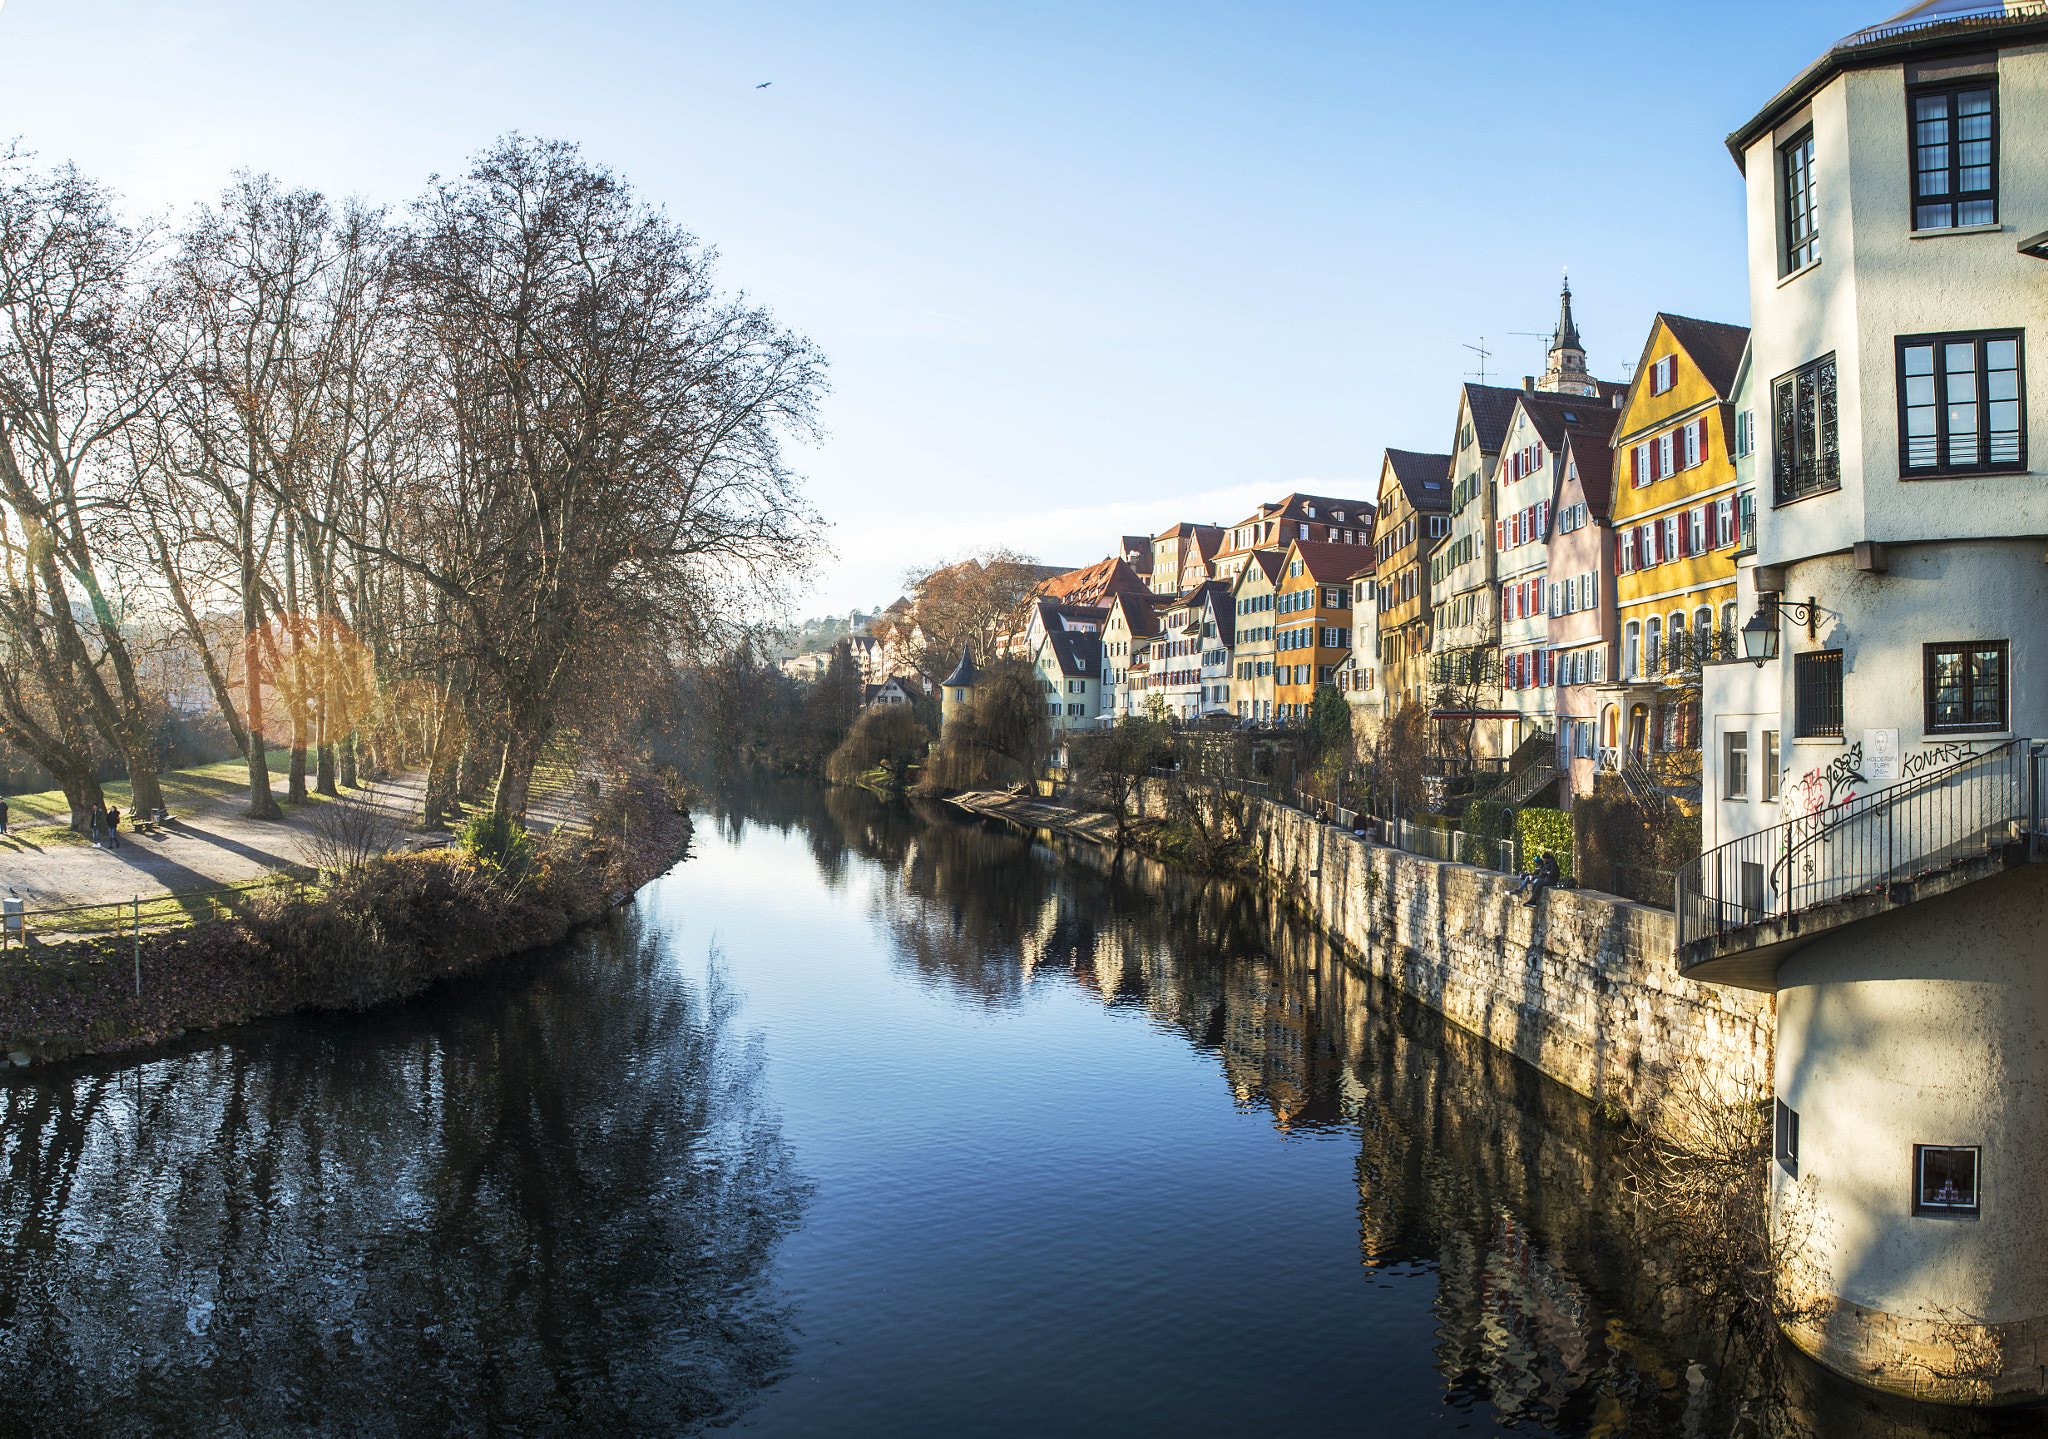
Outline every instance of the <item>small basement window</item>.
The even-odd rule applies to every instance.
[[[1975,1218],[1979,1213],[1979,1147],[1916,1145],[1914,1149],[1914,1194],[1913,1213],[1917,1215]]]
[[[1775,1102],[1774,1145],[1776,1160],[1788,1175],[1796,1178],[1798,1173],[1798,1143],[1799,1115],[1780,1098]]]

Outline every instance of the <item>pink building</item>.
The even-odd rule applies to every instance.
[[[1547,564],[1548,644],[1554,652],[1559,771],[1568,778],[1567,796],[1591,794],[1602,750],[1612,751],[1618,741],[1610,734],[1602,734],[1602,688],[1617,671],[1611,516],[1613,453],[1605,442],[1575,433],[1564,441],[1555,511],[1551,514]]]

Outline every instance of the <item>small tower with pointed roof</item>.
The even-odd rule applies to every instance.
[[[949,724],[957,713],[964,710],[972,698],[980,674],[971,656],[971,645],[964,645],[960,663],[943,683],[941,690],[942,725]]]
[[[1587,370],[1586,357],[1572,313],[1568,276],[1561,289],[1560,317],[1552,339],[1546,370],[1536,388],[1543,391],[1597,398],[1599,392],[1597,384]]]

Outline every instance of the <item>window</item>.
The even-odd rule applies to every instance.
[[[1662,627],[1660,618],[1652,616],[1647,622],[1643,652],[1644,664],[1647,673],[1656,674],[1660,668]]]
[[[1680,518],[1674,514],[1662,520],[1662,541],[1660,551],[1660,559],[1669,560],[1677,557],[1680,553]]]
[[[1906,474],[1944,474],[2025,469],[2025,450],[2022,406],[2021,331],[1906,337],[1898,340],[1898,382],[1901,434],[1901,469]]]
[[[1755,413],[1753,409],[1747,409],[1736,412],[1735,454],[1737,458],[1748,457],[1754,451],[1755,427]]]
[[[1819,260],[1813,167],[1814,141],[1810,129],[1782,148],[1778,154],[1782,189],[1784,228],[1783,271],[1789,274]]]
[[[1732,498],[1724,498],[1715,504],[1715,529],[1714,548],[1724,548],[1734,543],[1736,531],[1734,512],[1734,502]]]
[[[1985,80],[1976,80],[1952,88],[1915,92],[1908,98],[1912,113],[1914,170],[1912,229],[1925,230],[1991,224],[1997,220],[1996,187],[1997,172],[1995,90]]]
[[[1776,471],[1775,476],[1776,502],[1781,504],[1839,487],[1839,458],[1836,422],[1836,359],[1831,354],[1774,382]]]
[[[1745,731],[1729,731],[1724,734],[1723,797],[1730,800],[1747,799],[1749,784],[1749,734]]]
[[[1674,462],[1674,443],[1676,439],[1676,431],[1659,437],[1655,440],[1656,459],[1655,478],[1665,478],[1675,472],[1676,466]]]
[[[1761,799],[1766,802],[1777,801],[1779,790],[1779,732],[1775,730],[1763,730],[1761,734],[1761,776],[1762,786]]]
[[[1928,734],[2002,731],[2006,726],[2008,686],[2008,646],[2006,641],[1976,641],[1964,643],[1929,644],[1924,647],[1925,729]]]
[[[1788,1175],[1797,1178],[1799,1115],[1779,1098],[1775,1103],[1774,1142],[1775,1159]]]
[[[1843,732],[1842,653],[1839,649],[1801,653],[1794,656],[1794,717],[1796,738],[1840,738]]]
[[[1683,445],[1683,468],[1691,469],[1702,463],[1705,438],[1705,421],[1694,421],[1682,427],[1681,434]]]
[[[1651,368],[1651,390],[1653,395],[1662,395],[1674,387],[1674,357],[1666,356],[1654,361]]]
[[[1623,678],[1630,679],[1637,677],[1639,673],[1639,665],[1640,623],[1631,620],[1625,627],[1623,662]]]
[[[1913,1211],[1914,1215],[1976,1218],[1979,1214],[1979,1147],[1915,1145],[1913,1154],[1914,1176]]]
[[[1631,452],[1631,487],[1640,488],[1650,483],[1654,477],[1651,459],[1651,446],[1647,443],[1635,445]]]

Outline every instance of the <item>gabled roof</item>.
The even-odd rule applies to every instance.
[[[1515,388],[1466,383],[1461,388],[1471,415],[1478,447],[1486,453],[1497,453],[1502,445],[1515,402],[1525,392]]]
[[[1256,570],[1269,584],[1277,584],[1284,557],[1280,550],[1267,548],[1254,550],[1248,558],[1248,562],[1237,578],[1237,582],[1241,583]]]
[[[1447,479],[1452,456],[1391,449],[1385,450],[1384,464],[1394,475],[1408,501],[1415,509],[1427,512],[1444,512],[1449,510],[1451,485]],[[1519,397],[1521,391],[1508,392]]]
[[[1613,493],[1613,451],[1604,438],[1594,435],[1569,435],[1560,452],[1567,464],[1575,465],[1588,510],[1597,521],[1605,524],[1611,517]]]
[[[1126,627],[1134,637],[1143,638],[1158,634],[1161,627],[1156,602],[1159,597],[1147,593],[1140,595],[1118,593],[1111,598],[1106,613],[1122,613]]]
[[[1142,575],[1150,574],[1152,567],[1152,537],[1148,535],[1122,535],[1120,539],[1120,550],[1126,560],[1136,572]]]
[[[1235,607],[1232,595],[1232,586],[1226,581],[1211,580],[1191,592],[1191,599],[1207,611],[1217,626],[1219,642],[1226,647],[1234,647],[1234,629]]]
[[[1148,593],[1149,587],[1133,568],[1119,556],[1111,556],[1087,567],[1066,572],[1037,585],[1037,595],[1066,604],[1102,604],[1113,593]]]
[[[1287,553],[1303,559],[1305,576],[1321,584],[1345,583],[1361,572],[1360,559],[1372,560],[1370,555],[1362,556],[1360,546],[1311,541],[1295,540],[1289,545]]]
[[[1579,434],[1596,437],[1604,444],[1612,435],[1623,413],[1611,404],[1586,397],[1539,391],[1522,395],[1519,405],[1548,448],[1554,453],[1561,453],[1567,434]]]
[[[1048,628],[1043,642],[1050,647],[1063,675],[1074,678],[1099,677],[1101,670],[1101,635],[1097,632]]]
[[[1734,382],[1750,332],[1748,327],[1659,313],[1659,317],[1723,401],[1732,399]]]

